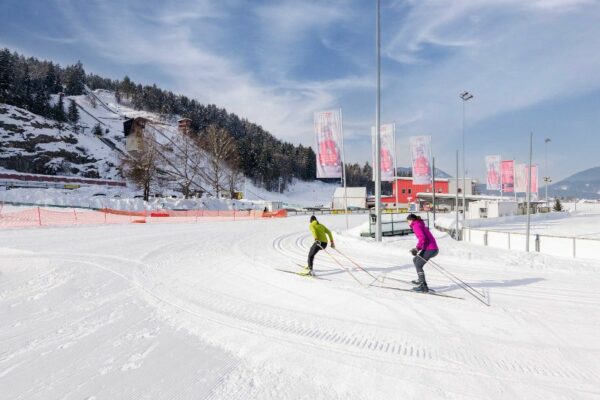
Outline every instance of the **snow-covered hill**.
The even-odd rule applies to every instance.
[[[73,126],[42,117],[20,108],[0,103],[0,166],[10,170],[42,174],[79,175],[86,177],[116,178],[118,174],[117,170],[119,150],[123,148],[122,121],[113,121],[102,125],[103,133],[100,137],[93,136],[91,127],[96,123],[93,117],[82,112],[81,121],[82,128],[78,132]],[[84,98],[74,98],[79,103],[84,103]]]
[[[549,195],[559,197],[570,197],[592,199],[600,199],[600,167],[593,167],[570,176],[554,184],[549,187]]]
[[[159,141],[168,141],[177,131],[176,117],[167,121],[159,115],[143,111],[136,111],[125,102],[118,104],[113,92],[102,90],[89,91],[87,95],[75,96],[67,96],[62,99],[67,106],[72,99],[77,104],[80,118],[76,126],[66,123],[62,123],[39,116],[21,108],[0,103],[0,167],[21,172],[45,174],[75,175],[113,179],[120,179],[118,168],[119,159],[125,150],[125,140],[123,130],[123,122],[129,118],[142,116],[152,121],[153,130]],[[94,136],[93,129],[98,124],[103,134]],[[53,96],[53,103],[57,102],[57,96]]]

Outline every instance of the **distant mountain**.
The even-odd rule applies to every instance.
[[[549,196],[563,198],[596,199],[600,199],[600,167],[595,167],[579,172],[549,186]]]
[[[553,198],[570,199],[600,199],[600,167],[595,167],[577,173],[549,186],[548,189],[548,196]],[[481,194],[498,195],[499,191],[487,191],[485,183],[476,184],[476,192]],[[540,198],[545,196],[545,184],[540,176],[539,189]]]

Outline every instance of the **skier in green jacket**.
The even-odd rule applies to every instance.
[[[331,243],[331,247],[335,249],[335,245],[332,233],[325,225],[320,224],[314,215],[310,217],[310,222],[309,229],[312,234],[315,241],[314,242],[310,249],[308,257],[308,265],[306,269],[306,275],[313,275],[313,263],[315,255],[321,250],[326,248],[328,244],[328,238]]]

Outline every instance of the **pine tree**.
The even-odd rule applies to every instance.
[[[95,123],[97,124],[93,127],[92,133],[96,136],[102,136],[103,134],[103,132],[101,127],[99,123]]]
[[[9,103],[10,101],[12,89],[14,83],[12,79],[13,74],[13,66],[12,55],[8,49],[3,49],[0,53],[0,103]]]
[[[53,63],[50,62],[44,78],[44,89],[50,94],[55,94],[62,91],[62,87],[60,83],[60,79],[55,67]]]
[[[553,212],[554,211],[558,212],[563,211],[562,203],[561,203],[560,199],[556,198],[555,201],[553,208]]]
[[[79,60],[75,65],[67,67],[65,71],[65,93],[68,95],[80,95],[84,93],[85,89],[85,84],[86,76],[82,64]]]
[[[63,96],[59,94],[59,99],[55,106],[53,111],[54,119],[60,122],[66,122],[67,120],[66,113],[65,115]]]
[[[70,100],[69,107],[68,106],[67,118],[70,123],[75,124],[80,120],[78,109],[76,104],[74,100]]]

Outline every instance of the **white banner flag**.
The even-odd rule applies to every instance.
[[[529,170],[528,166],[525,164],[517,164],[515,170],[515,192],[519,192],[526,193],[528,188]],[[539,189],[538,186],[538,166],[534,164],[531,168],[531,175],[532,179],[531,186],[531,193],[537,193]]]
[[[381,181],[393,181],[395,177],[395,173],[394,170],[396,166],[395,149],[395,124],[386,124],[380,126],[380,145],[381,162],[380,166],[381,176]],[[375,127],[371,127],[372,139],[372,151],[373,167],[375,167],[375,152],[376,144],[375,146],[376,136]],[[375,169],[373,169],[373,180],[375,180]]]
[[[515,186],[515,192],[520,193],[527,191],[526,184],[527,186],[526,176],[526,172],[527,168],[526,164],[516,164],[514,173],[515,177],[514,188]]]
[[[500,171],[501,155],[489,155],[485,157],[487,175],[487,184],[486,186],[487,190],[501,190],[501,169]]]
[[[432,183],[431,158],[431,136],[415,136],[410,138],[412,166],[412,170],[413,184],[419,185]]]
[[[329,111],[319,112],[315,113],[314,118],[316,141],[316,156],[317,178],[342,178],[342,153],[341,149],[342,137],[342,131],[341,110],[331,110]]]

